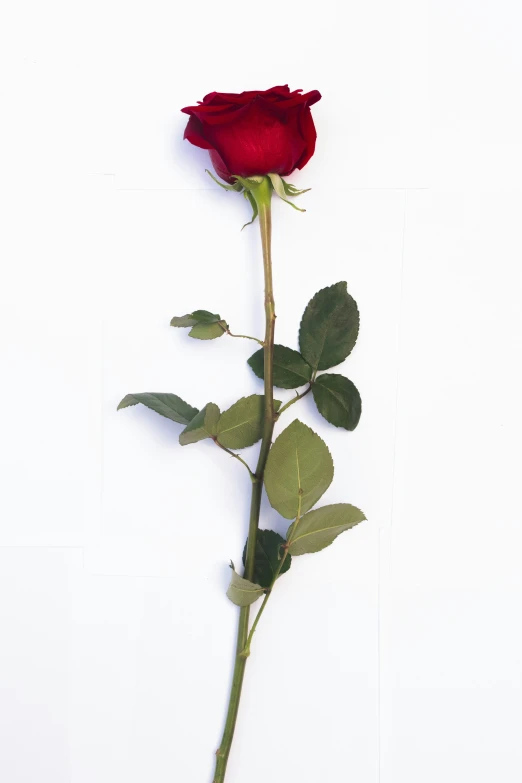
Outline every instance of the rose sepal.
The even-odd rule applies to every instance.
[[[299,190],[289,183],[286,183],[277,173],[269,173],[268,176],[276,193],[282,200],[290,205],[295,209],[304,213],[306,210],[297,206],[290,201],[286,196],[297,196],[311,189]]]
[[[293,184],[289,183],[281,176],[281,180],[283,184],[286,195],[293,197],[295,197],[304,193],[309,192],[312,188],[300,189],[296,188]]]
[[[210,170],[205,169],[206,173],[221,187],[226,190],[230,191],[241,192],[243,187],[238,181],[232,185],[227,185],[220,181],[214,176]]]

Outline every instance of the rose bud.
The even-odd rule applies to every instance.
[[[211,160],[217,174],[228,183],[237,182],[237,177],[245,178],[271,174],[282,176],[288,175],[295,169],[302,169],[315,152],[316,133],[310,109],[322,97],[316,89],[303,95],[301,90],[290,91],[288,85],[274,87],[265,91],[249,91],[238,94],[212,92],[205,96],[201,103],[181,109],[190,117],[183,137],[196,146],[209,150]]]

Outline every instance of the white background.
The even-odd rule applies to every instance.
[[[306,215],[274,203],[274,253],[278,340],[294,347],[301,310],[316,289],[345,278],[362,311],[361,341],[343,368],[363,393],[364,415],[355,434],[337,431],[319,418],[308,398],[290,411],[318,430],[332,448],[337,474],[324,502],[349,501],[364,508],[369,520],[320,555],[297,559],[262,620],[249,663],[239,725],[227,781],[350,783],[513,783],[522,779],[521,476],[522,210],[521,13],[516,0],[370,0],[366,2],[208,2],[21,2],[3,10],[0,55],[2,234],[0,512],[0,778],[7,783],[210,783],[229,682],[237,610],[224,598],[230,558],[239,561],[246,530],[248,481],[241,466],[206,444],[178,447],[179,427],[139,407],[116,413],[116,404],[129,391],[173,391],[198,407],[212,399],[223,407],[261,387],[244,363],[252,349],[245,340],[199,343],[168,327],[170,317],[198,307],[219,311],[235,331],[262,333],[261,265],[257,228],[238,231],[249,215],[244,199],[218,189],[204,173],[208,155],[181,141],[186,118],[178,110],[212,90],[239,91],[285,83],[324,94],[313,110],[319,137],[316,156],[292,181],[313,190],[302,198]],[[264,502],[263,525],[285,529]]]

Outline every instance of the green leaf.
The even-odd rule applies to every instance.
[[[221,318],[219,314],[215,314],[205,310],[196,310],[191,314],[194,319],[199,323],[211,324],[219,322]]]
[[[187,314],[179,317],[173,317],[170,322],[171,326],[180,328],[185,327],[191,327],[195,325],[197,321],[191,314]]]
[[[264,478],[266,491],[271,505],[284,517],[290,519],[306,512],[319,500],[332,481],[334,470],[332,458],[324,441],[308,427],[296,419],[278,436],[269,452]]]
[[[256,540],[256,546],[253,579],[264,588],[270,587],[282,557],[282,547],[286,542],[284,538],[276,532],[271,530],[258,530]],[[280,572],[279,576],[287,572],[291,565],[291,556],[287,555]],[[243,553],[243,564],[246,565],[246,555],[248,538]]]
[[[241,577],[233,570],[230,584],[227,593],[227,597],[235,604],[241,607],[250,605],[256,601],[263,594],[264,590],[260,585],[251,582]]]
[[[220,410],[218,406],[213,403],[208,403],[190,422],[187,426],[181,433],[179,437],[179,441],[182,446],[197,442],[204,439],[215,437],[217,430],[217,426],[220,415]]]
[[[152,410],[165,417],[177,423],[188,424],[198,412],[197,408],[191,406],[179,397],[177,395],[165,393],[139,393],[139,394],[127,394],[118,405],[118,410],[141,403]]]
[[[366,519],[362,511],[352,505],[340,503],[327,506],[312,511],[301,518],[293,530],[293,525],[289,527],[288,535],[293,537],[289,541],[289,552],[296,556],[319,551],[330,545],[339,534],[353,527]]]
[[[342,362],[351,352],[356,342],[359,329],[359,313],[355,300],[347,293],[347,283],[343,281],[319,291],[309,302],[304,312],[300,327],[299,340],[301,353],[307,362],[316,370],[328,369]]]
[[[226,325],[224,321],[219,321],[216,323],[196,323],[189,332],[189,337],[201,340],[209,340],[218,338],[225,334],[226,329]]]
[[[225,331],[227,327],[225,322],[221,320],[221,316],[205,310],[198,310],[180,317],[172,317],[170,325],[174,327],[194,327],[198,325],[212,325],[220,323],[225,325]],[[222,330],[197,330],[193,335],[194,328],[189,335],[194,336],[198,339],[212,339],[221,335]],[[199,336],[199,333],[204,334],[213,334],[212,338]]]
[[[255,394],[240,399],[221,415],[217,429],[217,435],[219,443],[227,448],[236,449],[244,448],[252,445],[261,439],[263,433],[264,413],[264,396]],[[282,405],[280,401],[274,400],[274,411]]]
[[[312,388],[312,393],[319,411],[326,420],[335,426],[351,431],[355,429],[360,420],[362,403],[358,389],[349,379],[339,374],[323,374],[318,376]]]
[[[282,345],[274,345],[273,383],[276,387],[290,389],[294,389],[309,382],[312,374],[312,369],[309,365],[298,352]],[[257,351],[249,358],[248,363],[257,377],[264,380],[264,347]]]

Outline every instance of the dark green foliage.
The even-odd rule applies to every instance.
[[[126,395],[118,405],[118,410],[140,403],[161,415],[177,423],[187,425],[194,417],[198,413],[198,409],[191,406],[179,397],[177,395],[165,393],[140,393]]]
[[[339,374],[329,374],[325,373],[317,377],[312,388],[312,393],[318,409],[325,419],[336,427],[341,427],[347,430],[354,430],[359,422],[361,414],[361,397],[355,385],[347,378]]]
[[[173,317],[171,320],[170,325],[174,327],[189,327],[199,323],[204,324],[211,324],[219,322],[221,318],[219,314],[215,314],[205,310],[195,310],[195,311],[180,317]]]
[[[298,352],[288,347],[276,344],[274,347],[273,378],[274,386],[281,388],[291,389],[297,388],[309,382],[312,374],[312,369],[309,365]],[[264,380],[264,347],[252,354],[248,362],[257,377]]]
[[[258,530],[256,541],[256,545],[254,569],[253,581],[265,588],[271,587],[276,572],[284,553],[282,547],[286,543],[284,538],[276,532],[271,530]],[[291,556],[287,555],[280,572],[280,576],[288,571],[291,565]],[[248,538],[243,553],[243,564],[246,565],[246,554]]]
[[[228,329],[227,323],[223,320],[219,314],[215,314],[205,310],[196,310],[191,313],[178,317],[172,317],[170,325],[174,327],[192,327],[189,333],[189,336],[196,339],[205,340],[215,339],[222,336]]]
[[[304,312],[300,327],[299,340],[301,354],[314,370],[323,370],[328,369],[342,362],[351,352],[356,342],[359,328],[359,314],[355,300],[347,293],[347,283],[343,281],[319,291],[309,302]]]

